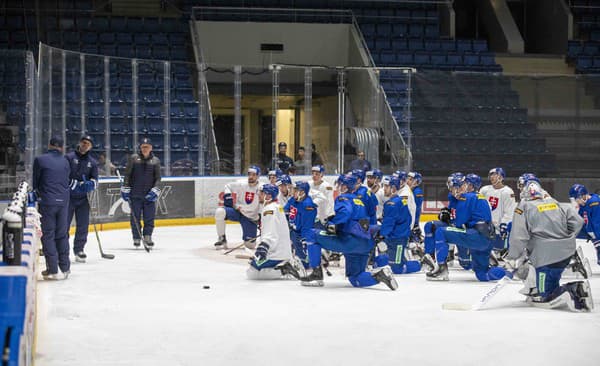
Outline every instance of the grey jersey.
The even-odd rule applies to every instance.
[[[509,242],[509,251],[507,259],[518,259],[526,248],[530,254],[530,261],[536,268],[561,261],[571,256],[576,248],[576,236],[583,224],[583,220],[571,205],[559,203],[550,196],[542,199],[532,200],[522,200],[516,209],[513,218]]]

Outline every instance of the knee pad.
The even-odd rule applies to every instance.
[[[374,260],[377,267],[382,267],[388,265],[389,261],[389,258],[387,254],[382,254],[375,257]]]
[[[488,276],[489,280],[498,280],[502,278],[506,275],[506,271],[503,268],[499,267],[491,267],[488,272]]]
[[[215,211],[215,220],[224,221],[226,217],[226,212],[225,208],[221,207],[218,207]]]

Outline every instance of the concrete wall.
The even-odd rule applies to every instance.
[[[295,23],[219,22],[201,21],[197,25],[201,45],[206,62],[210,64],[241,65],[261,65],[266,66],[272,63],[309,64],[335,66],[348,65],[349,24],[317,24]],[[260,43],[281,43],[284,47],[284,52],[260,52]]]
[[[569,9],[563,0],[528,0],[526,3],[526,27],[527,37],[526,52],[539,53],[562,54],[566,53],[569,39],[573,38],[573,19]]]
[[[497,52],[520,53],[524,53],[524,44],[523,39],[513,18],[509,8],[506,4],[505,0],[483,0],[479,9],[479,17],[487,30],[489,35],[489,44],[491,50]]]

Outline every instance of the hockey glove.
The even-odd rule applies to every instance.
[[[270,246],[267,243],[261,242],[258,246],[255,251],[255,256],[256,262],[263,262],[267,260],[267,257]]]
[[[438,215],[438,219],[443,222],[444,222],[449,225],[450,225],[451,217],[451,212],[449,208],[447,207],[445,207],[441,209]]]
[[[337,233],[336,225],[334,224],[328,223],[326,227],[326,232],[331,235],[336,235]]]
[[[421,238],[422,234],[421,230],[418,223],[415,223],[415,225],[412,230],[411,232],[413,239],[418,240]]]
[[[84,175],[83,179],[84,178],[83,182],[81,184],[80,190],[85,193],[88,193],[94,191],[96,188],[97,182],[94,180],[86,180]]]
[[[69,184],[69,188],[74,191],[77,190],[80,184],[80,182],[79,181],[75,179],[71,179],[70,183]]]
[[[38,201],[38,197],[36,191],[31,191],[27,193],[28,201],[28,205],[36,205],[34,204]]]
[[[153,187],[147,194],[145,197],[146,200],[150,202],[155,202],[158,198],[160,194],[160,189],[156,187]]]
[[[501,223],[499,226],[499,230],[501,239],[504,240],[505,240],[508,235],[507,223]]]
[[[225,207],[229,207],[233,208],[233,199],[231,193],[225,193],[223,197]]]
[[[130,196],[131,188],[126,186],[122,186],[120,190],[122,199],[127,202],[130,200]]]

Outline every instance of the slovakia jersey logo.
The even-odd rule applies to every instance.
[[[289,217],[290,220],[296,219],[295,218],[297,214],[297,208],[293,206],[290,206]]]
[[[254,201],[255,193],[251,192],[245,192],[245,201],[247,204],[251,204]]]
[[[588,225],[588,215],[587,211],[584,211],[583,213],[584,227]]]
[[[491,206],[492,210],[494,210],[498,207],[499,199],[499,198],[491,196],[488,200]]]

